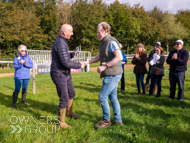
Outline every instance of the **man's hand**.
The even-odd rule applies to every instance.
[[[100,73],[106,69],[107,68],[104,64],[103,66],[99,66],[97,69],[97,72]]]
[[[82,62],[84,63],[84,67],[85,66],[89,64],[89,61]]]
[[[172,57],[172,60],[176,60],[177,58],[177,53],[174,53]]]
[[[82,69],[85,67],[84,62],[81,62],[80,60],[81,68]]]

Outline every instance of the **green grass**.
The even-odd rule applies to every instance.
[[[32,95],[32,80],[30,80],[27,97],[27,101],[30,105],[25,107],[21,102],[21,97],[20,93],[17,103],[18,109],[16,110],[12,108],[12,93],[14,89],[14,82],[13,77],[0,78],[0,107],[1,111],[0,118],[0,142],[16,143],[29,142],[42,143],[53,142],[58,143],[69,142],[95,142],[99,143],[116,142],[134,142],[143,143],[150,142],[169,143],[167,142],[176,143],[186,143],[190,142],[190,71],[186,71],[185,92],[185,100],[182,102],[166,100],[169,94],[168,66],[166,68],[165,75],[162,81],[162,96],[158,99],[153,96],[148,96],[138,95],[135,80],[135,76],[132,69],[126,70],[125,71],[126,90],[125,94],[120,94],[120,82],[118,89],[118,97],[121,107],[122,118],[125,125],[124,127],[114,125],[109,128],[103,129],[96,129],[92,126],[102,118],[102,110],[98,99],[98,95],[102,84],[102,80],[97,72],[93,72],[72,74],[74,86],[75,86],[76,94],[73,107],[74,111],[80,115],[80,118],[76,120],[74,119],[66,118],[67,123],[73,127],[70,129],[59,129],[55,126],[59,100],[56,89],[49,75],[36,75],[36,94]],[[17,129],[14,134],[12,126],[16,128],[20,127],[23,129],[19,134]],[[111,115],[111,119],[113,122],[113,112],[110,105]]]
[[[15,70],[13,69],[0,69],[0,73],[14,73]]]

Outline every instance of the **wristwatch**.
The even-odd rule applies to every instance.
[[[107,64],[105,65],[106,67],[107,70],[109,68]]]

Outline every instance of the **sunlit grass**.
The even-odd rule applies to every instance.
[[[12,108],[12,93],[14,89],[14,82],[13,77],[0,78],[0,107],[1,111],[0,118],[0,142],[40,142],[89,142],[103,142],[153,142],[190,142],[190,74],[189,69],[186,73],[185,88],[185,100],[182,102],[166,100],[169,95],[169,90],[168,67],[166,67],[165,74],[162,81],[162,96],[158,99],[153,96],[148,96],[138,95],[135,80],[135,76],[133,73],[133,69],[125,70],[126,91],[124,95],[120,93],[120,82],[118,89],[118,97],[121,107],[122,118],[125,125],[124,127],[114,125],[109,128],[103,129],[94,129],[93,125],[102,118],[102,110],[98,99],[98,95],[102,84],[102,80],[97,72],[93,72],[72,74],[74,86],[75,86],[76,94],[73,107],[74,111],[80,115],[80,118],[76,120],[74,119],[66,118],[66,122],[73,127],[66,130],[60,129],[59,130],[55,124],[57,121],[57,112],[59,100],[56,89],[49,75],[36,75],[36,94],[33,96],[32,89],[32,80],[30,80],[27,97],[27,101],[30,105],[25,107],[21,102],[21,93],[19,96],[17,103],[18,109],[16,110]],[[111,113],[111,119],[113,122],[113,113],[112,108],[110,105]],[[12,125],[17,129],[13,134],[13,129]],[[20,132],[19,127],[23,129]]]

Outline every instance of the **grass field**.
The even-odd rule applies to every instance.
[[[190,70],[186,71],[185,90],[185,100],[181,102],[177,101],[166,100],[169,94],[168,66],[166,67],[165,74],[162,81],[162,96],[158,99],[153,96],[138,95],[135,80],[135,76],[131,69],[125,71],[126,90],[125,94],[120,94],[120,83],[118,89],[118,97],[121,107],[122,118],[125,125],[123,127],[115,125],[105,129],[96,129],[92,126],[102,118],[102,110],[98,98],[98,94],[102,84],[102,80],[97,72],[82,73],[72,74],[74,86],[75,86],[76,94],[73,107],[74,111],[80,115],[80,118],[76,120],[74,119],[66,118],[67,123],[73,127],[70,129],[60,129],[56,126],[57,120],[57,111],[59,99],[58,98],[55,86],[52,81],[49,75],[36,75],[36,94],[32,95],[32,80],[30,80],[27,97],[27,101],[30,105],[25,107],[21,102],[21,96],[20,94],[17,102],[18,110],[12,108],[12,93],[14,89],[14,82],[13,77],[0,78],[0,111],[1,109],[0,118],[0,142],[13,143],[31,142],[38,143],[46,143],[50,142],[57,143],[69,142],[67,143],[80,142],[90,143],[95,142],[99,143],[116,142],[131,142],[144,143],[149,142],[168,143],[186,143],[190,142]],[[113,112],[111,107],[111,119],[113,122]],[[190,69],[189,64],[188,67]]]

